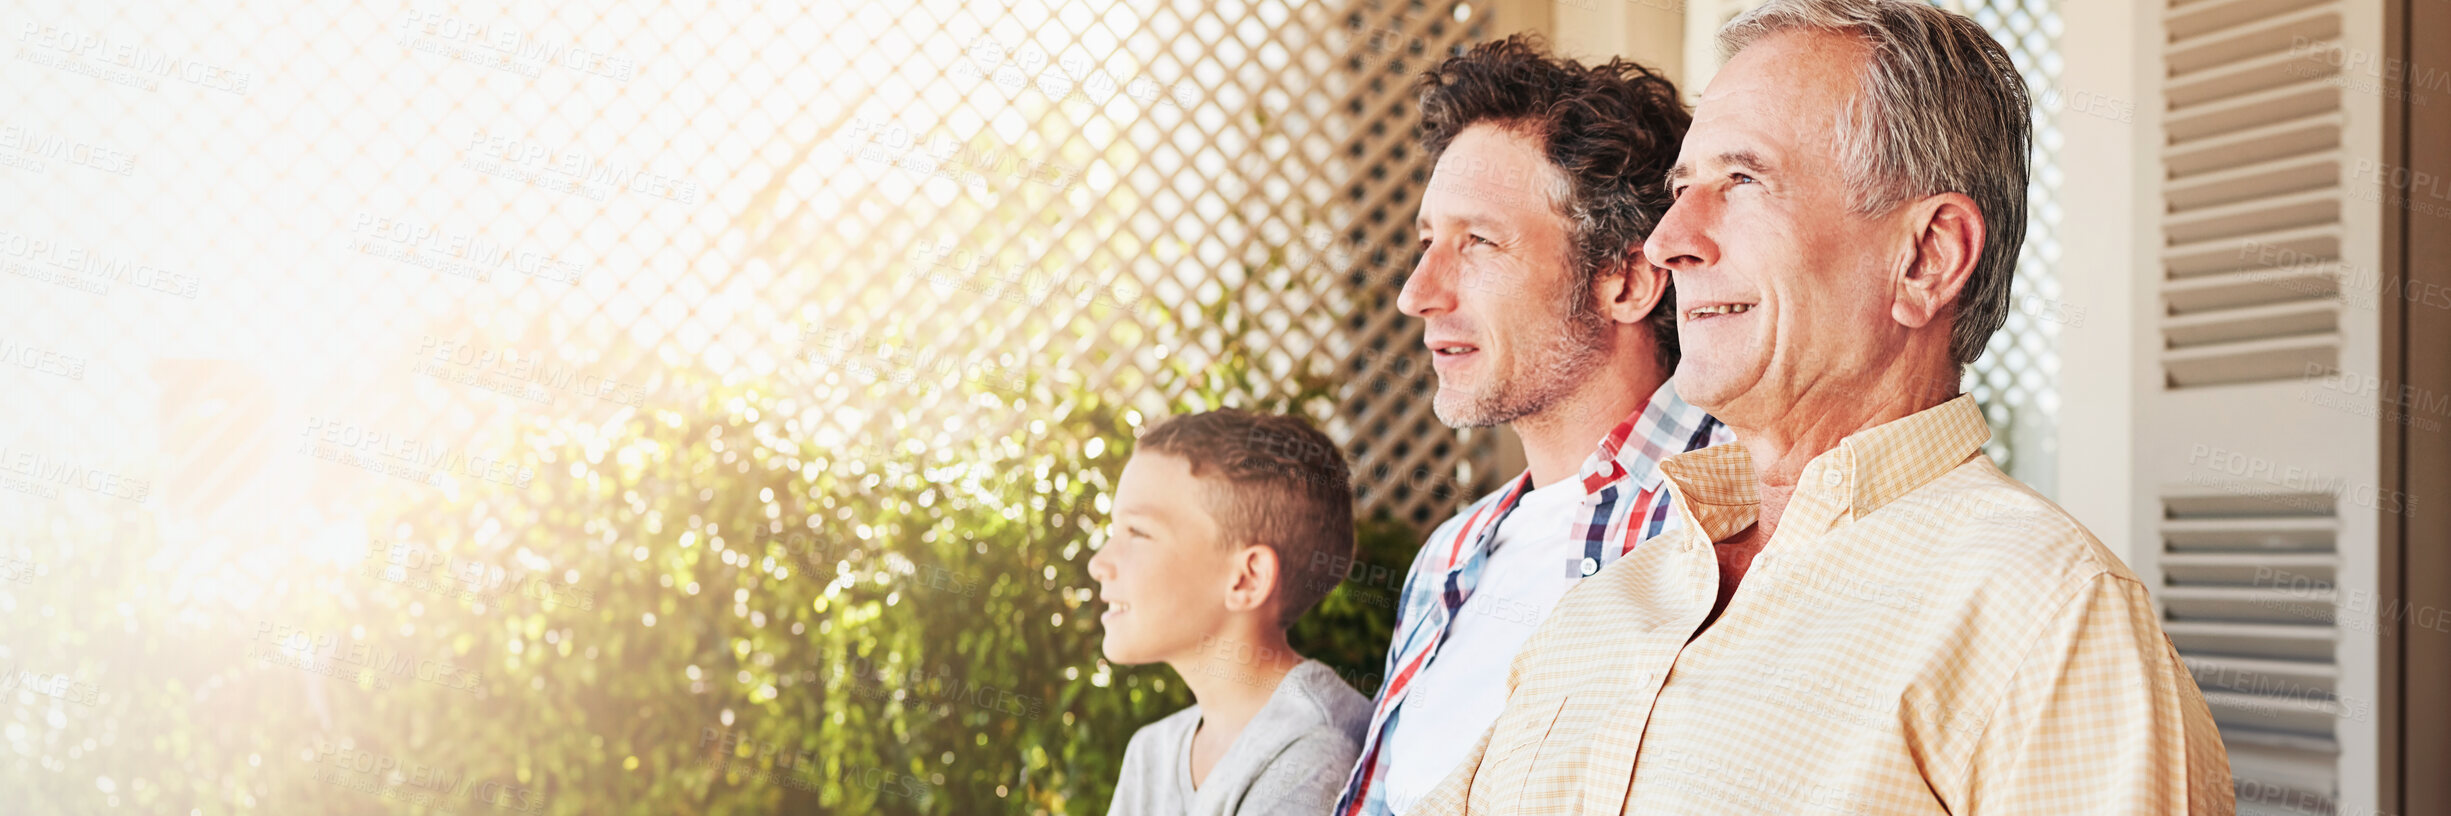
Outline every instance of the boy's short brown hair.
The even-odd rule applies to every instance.
[[[1279,566],[1276,595],[1279,626],[1289,626],[1316,605],[1340,581],[1354,554],[1355,536],[1349,473],[1341,451],[1329,438],[1299,417],[1224,409],[1171,417],[1156,424],[1139,437],[1138,447],[1187,459],[1192,475],[1217,486],[1203,497],[1204,506],[1217,521],[1226,546],[1266,545],[1275,553]]]

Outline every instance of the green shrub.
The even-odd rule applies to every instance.
[[[443,495],[402,508],[395,517],[422,521],[377,541],[318,620],[355,620],[374,632],[408,631],[483,675],[477,694],[440,683],[399,683],[329,729],[376,756],[483,758],[468,770],[531,791],[546,813],[1103,813],[1132,731],[1192,702],[1169,667],[1108,667],[1101,659],[1088,560],[1102,533],[1108,496],[1141,417],[1093,395],[1071,394],[1004,434],[902,432],[871,444],[814,445],[808,404],[761,389],[710,386],[697,412],[633,412],[599,427],[561,421],[524,430],[523,448],[548,473],[518,493]],[[1395,587],[1346,583],[1294,630],[1298,646],[1373,694],[1394,613]],[[1403,564],[1418,541],[1406,526],[1382,520],[1364,524],[1362,563]],[[475,603],[412,585],[402,573],[438,562],[454,575],[482,572]]]

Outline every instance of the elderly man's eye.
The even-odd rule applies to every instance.
[[[1730,180],[1738,184],[1744,184],[1757,183],[1757,179],[1745,173],[1731,173]]]
[[[1468,237],[1468,243],[1486,244],[1494,246],[1494,242],[1482,236],[1475,234],[1470,234]]]

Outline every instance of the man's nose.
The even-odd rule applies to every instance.
[[[1708,226],[1715,213],[1705,194],[1696,193],[1684,196],[1672,205],[1645,242],[1644,253],[1652,262],[1668,269],[1673,273],[1682,273],[1708,266],[1716,262],[1716,248],[1709,236]]]
[[[1454,252],[1434,243],[1425,250],[1400,292],[1397,304],[1401,313],[1414,317],[1425,317],[1454,310],[1453,288]]]

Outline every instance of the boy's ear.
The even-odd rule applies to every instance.
[[[1229,610],[1239,612],[1254,610],[1272,602],[1281,576],[1277,555],[1272,548],[1258,545],[1246,545],[1238,548],[1233,560],[1233,580],[1225,599]]]

